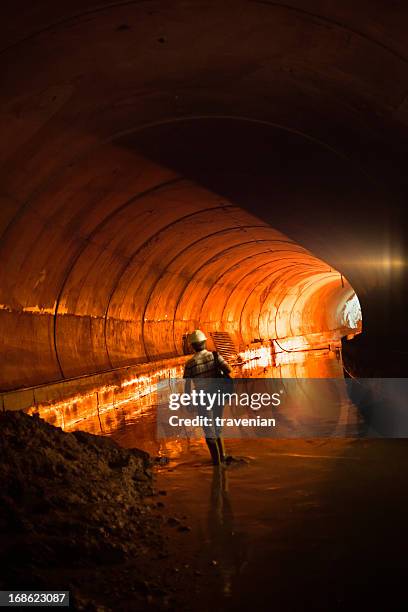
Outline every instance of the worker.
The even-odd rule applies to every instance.
[[[204,379],[220,379],[222,376],[230,378],[231,368],[219,353],[208,351],[206,347],[207,338],[203,332],[197,329],[189,335],[189,340],[195,352],[192,358],[187,361],[184,370],[184,377],[186,380],[185,392],[191,393],[191,379],[195,379],[194,386],[206,389],[208,388]],[[225,454],[224,444],[221,429],[214,424],[210,426],[203,427],[206,441],[214,465],[219,465],[225,462],[228,463],[231,458]],[[208,411],[206,405],[201,405],[198,410],[200,415],[207,416],[213,416],[213,424],[216,416],[222,417],[223,406],[214,405],[212,415]]]

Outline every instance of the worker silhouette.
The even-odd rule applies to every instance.
[[[196,389],[213,392],[221,388],[223,383],[222,377],[230,378],[231,369],[219,353],[206,350],[206,342],[207,338],[201,330],[196,330],[189,335],[189,340],[195,352],[192,358],[187,361],[184,370],[184,378],[186,379],[185,392],[190,393],[191,391],[192,379],[194,379],[194,385]],[[212,418],[212,425],[207,425],[203,426],[204,433],[207,445],[209,449],[212,461],[215,466],[229,461],[231,458],[225,454],[225,449],[223,440],[221,427],[217,427],[215,417],[222,417],[223,409],[223,405],[216,402],[211,411],[209,411],[207,405],[201,403],[198,409],[199,416],[208,416]],[[218,379],[219,383],[218,385],[214,379]]]

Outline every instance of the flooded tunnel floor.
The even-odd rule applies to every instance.
[[[183,592],[187,609],[210,610],[240,610],[250,606],[265,610],[275,606],[280,610],[312,610],[355,609],[370,602],[377,609],[386,609],[394,599],[393,610],[398,609],[404,582],[407,538],[406,517],[408,506],[404,492],[408,474],[408,443],[404,440],[368,440],[345,438],[294,440],[236,439],[227,441],[227,451],[236,456],[245,457],[246,461],[223,468],[212,467],[204,440],[156,440],[155,408],[146,398],[145,405],[121,407],[119,413],[98,425],[122,446],[143,448],[154,456],[167,457],[170,462],[157,468],[157,485],[165,511],[175,520],[166,525],[170,555],[163,563],[169,563],[175,587]],[[306,357],[295,373],[299,376],[342,376],[341,363],[329,352]]]
[[[205,448],[197,444],[176,463],[158,473],[158,487],[168,492],[165,498],[166,510],[190,527],[192,531],[171,539],[175,555],[188,548],[192,566],[202,579],[197,583],[198,609],[241,609],[255,605],[260,609],[270,609],[275,602],[279,609],[324,610],[351,608],[358,602],[380,601],[382,593],[385,599],[401,590],[405,568],[407,502],[401,497],[408,475],[408,446],[404,440],[329,440],[229,441],[229,452],[248,457],[250,463],[226,468],[213,467],[207,461]]]

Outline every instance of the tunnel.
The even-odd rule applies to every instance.
[[[14,289],[9,285],[8,295],[14,299],[3,305],[2,318],[6,333],[5,344],[10,346],[5,373],[10,388],[33,385],[105,371],[137,363],[154,362],[183,354],[183,337],[197,327],[208,333],[227,332],[241,351],[256,339],[276,339],[282,341],[296,337],[314,338],[325,332],[346,335],[354,325],[348,325],[343,312],[354,291],[340,273],[274,228],[236,205],[186,179],[131,152],[123,152],[117,142],[77,163],[55,179],[19,216],[12,219],[4,243],[12,261],[20,261],[19,276]]]
[[[302,610],[403,610],[407,543],[405,490],[407,481],[406,414],[408,255],[407,250],[408,6],[400,0],[171,0],[14,0],[1,6],[0,273],[0,547],[0,606],[6,589],[70,590],[72,610],[196,610],[200,612],[257,609]],[[160,436],[161,393],[188,387],[183,377],[193,353],[191,331],[204,331],[208,349],[224,359],[223,382],[229,389],[276,390],[276,421],[264,437],[234,422],[236,437],[218,431],[211,450],[208,433],[200,424],[198,436],[183,437],[189,424],[172,436]],[[366,380],[398,396],[392,408],[364,387]],[[251,408],[229,405],[225,413],[246,417]]]
[[[380,6],[373,9],[368,20],[349,3],[336,8],[317,1],[306,3],[240,2],[241,10],[232,10],[232,3],[174,3],[171,9],[158,2],[76,3],[37,3],[35,11],[21,1],[21,11],[10,7],[1,55],[4,72],[2,111],[6,136],[2,142],[2,256],[1,285],[2,391],[26,388],[184,355],[184,334],[200,325],[208,334],[227,333],[238,352],[256,341],[303,339],[310,347],[330,331],[337,339],[351,332],[344,317],[356,292],[363,308],[365,338],[405,334],[400,296],[405,280],[404,240],[400,209],[406,188],[403,169],[406,110],[403,85],[406,72],[403,30],[391,11],[384,22]]]

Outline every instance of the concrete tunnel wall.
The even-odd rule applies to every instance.
[[[3,242],[6,264],[1,271],[2,303],[0,318],[3,342],[7,349],[2,385],[3,389],[34,385],[140,363],[165,359],[183,353],[183,334],[197,327],[207,331],[228,331],[239,345],[244,346],[256,338],[282,338],[341,328],[343,324],[340,303],[344,304],[350,293],[349,285],[342,286],[340,274],[274,228],[219,196],[151,162],[108,144],[109,151],[83,160],[53,181],[11,224]],[[121,166],[121,181],[111,172],[120,162]]]
[[[367,213],[376,226],[366,242],[378,246],[384,225],[381,214],[389,204],[407,199],[404,185],[408,112],[406,93],[408,56],[403,8],[389,11],[387,4],[301,0],[285,3],[226,0],[199,3],[186,0],[133,2],[23,0],[6,6],[0,57],[3,81],[0,111],[4,136],[0,142],[1,177],[0,212],[0,317],[1,389],[13,389],[181,353],[181,334],[199,324],[209,331],[218,327],[242,336],[243,345],[256,337],[282,337],[337,328],[342,322],[344,306],[352,290],[327,263],[344,262],[344,244],[354,243],[354,254],[359,255]],[[278,129],[315,144],[338,160],[348,160],[363,181],[368,176],[381,177],[378,200],[369,197],[370,208],[346,193],[330,211],[331,236],[319,242],[319,258],[314,258],[301,244],[316,252],[313,227],[322,235],[317,219],[307,218],[297,236],[297,244],[238,207],[235,202],[204,189],[181,173],[151,160],[125,137],[159,125],[203,118],[246,122]],[[346,261],[341,268],[361,296],[386,275]],[[238,132],[230,147],[241,146]],[[388,286],[400,287],[389,274]],[[281,207],[281,201],[272,201],[271,209]]]

